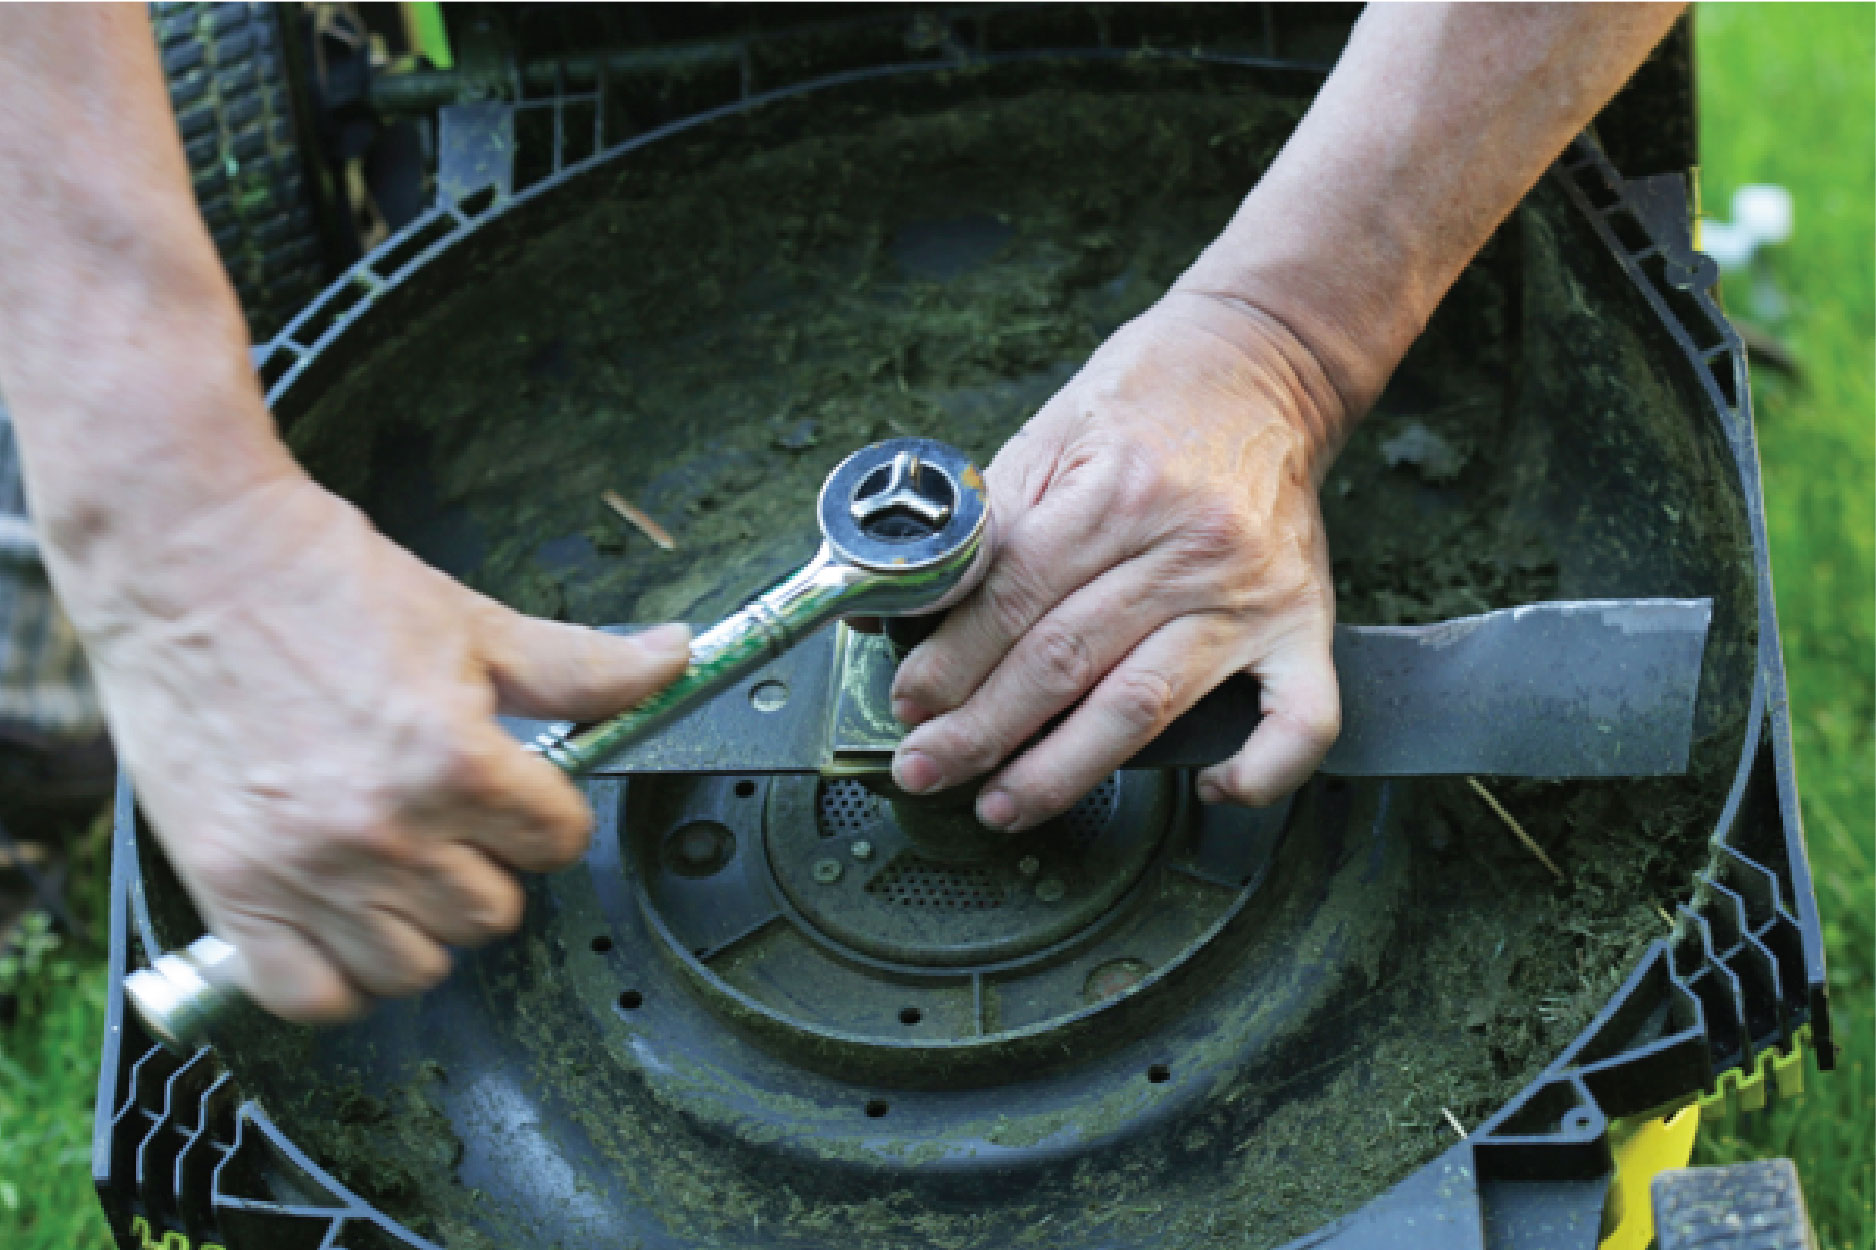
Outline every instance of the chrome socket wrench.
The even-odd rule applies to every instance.
[[[529,747],[572,776],[585,774],[623,749],[646,738],[785,652],[828,623],[845,616],[894,617],[934,609],[960,585],[978,555],[987,519],[987,492],[981,473],[956,449],[932,440],[903,437],[860,449],[836,467],[823,485],[816,512],[824,540],[814,559],[776,586],[692,639],[688,668],[674,683],[616,717],[588,725],[562,723],[543,732]],[[150,1034],[174,1052],[191,1053],[204,1043],[215,1022],[240,993],[232,975],[237,952],[227,942],[208,934],[181,951],[163,954],[124,979],[125,997]]]
[[[878,443],[856,452],[834,470],[823,486],[817,511],[824,543],[808,564],[746,606],[695,637],[687,671],[669,687],[617,717],[589,726],[558,725],[542,734],[533,747],[571,775],[586,772],[777,657],[826,624],[842,616],[897,616],[932,609],[959,584],[976,557],[988,509],[982,475],[959,451],[932,440],[907,438]]]

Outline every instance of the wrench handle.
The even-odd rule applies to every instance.
[[[818,556],[795,574],[744,607],[692,639],[688,668],[674,682],[621,714],[584,727],[564,723],[545,730],[530,746],[570,776],[581,776],[621,750],[644,739],[779,656],[840,613],[847,602],[873,578],[840,561],[824,546]]]

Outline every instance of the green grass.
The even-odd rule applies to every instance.
[[[1876,1018],[1872,1017],[1873,897],[1872,841],[1876,827],[1872,726],[1876,713],[1876,563],[1872,493],[1876,486],[1876,260],[1876,10],[1868,5],[1702,5],[1697,13],[1704,199],[1709,215],[1727,216],[1733,190],[1744,181],[1788,186],[1795,199],[1795,239],[1769,258],[1769,270],[1790,305],[1782,320],[1756,309],[1749,282],[1733,281],[1727,294],[1731,311],[1760,320],[1787,340],[1805,369],[1802,387],[1758,369],[1754,384],[1777,601],[1786,658],[1804,822],[1827,943],[1840,1071],[1811,1081],[1811,1094],[1743,1130],[1703,1133],[1702,1162],[1780,1153],[1795,1158],[1825,1250],[1865,1250],[1876,1242],[1871,1159],[1876,1158]]]
[[[90,1180],[90,1142],[106,989],[102,952],[67,942],[40,957],[19,979],[20,1009],[15,1025],[0,1032],[0,1244],[12,1250],[87,1250],[112,1246]],[[100,942],[107,936],[108,823],[102,818],[73,841],[73,875],[85,883],[70,899],[76,913]]]
[[[1703,6],[1698,14],[1704,184],[1708,211],[1724,217],[1733,187],[1744,181],[1780,182],[1797,198],[1797,237],[1770,260],[1770,269],[1791,307],[1782,320],[1755,309],[1743,282],[1729,294],[1734,311],[1763,320],[1793,346],[1807,373],[1803,387],[1763,373],[1755,381],[1778,604],[1784,635],[1806,827],[1829,948],[1841,1071],[1811,1081],[1811,1093],[1742,1130],[1707,1132],[1700,1158],[1712,1163],[1764,1153],[1796,1157],[1826,1250],[1863,1250],[1876,1242],[1871,1159],[1876,1158],[1876,1021],[1873,1017],[1872,838],[1876,825],[1876,649],[1872,495],[1876,487],[1876,259],[1876,11],[1868,6]],[[66,948],[52,953],[27,980],[20,1020],[0,1035],[0,1243],[18,1250],[68,1250],[109,1245],[88,1180],[89,1137],[104,993],[100,957]],[[101,930],[103,865],[93,838],[86,909]]]

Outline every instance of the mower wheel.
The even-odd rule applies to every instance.
[[[152,23],[198,206],[247,314],[250,332],[258,343],[271,335],[323,285],[322,247],[302,157],[279,22],[272,5],[253,3],[161,3],[150,4]]]

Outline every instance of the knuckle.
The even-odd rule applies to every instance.
[[[961,680],[949,655],[949,648],[938,646],[922,646],[900,666],[894,681],[894,695],[908,699],[931,712],[944,712],[956,704]]]
[[[1163,458],[1151,448],[1131,438],[1111,439],[1104,451],[1107,477],[1107,497],[1112,507],[1123,515],[1138,516],[1149,514],[1159,509],[1168,497],[1170,480]]]
[[[1069,784],[1068,779],[1057,770],[1045,775],[1036,777],[1028,783],[1022,805],[1025,811],[1044,817],[1052,817],[1068,810],[1081,796],[1082,788]]]
[[[933,754],[952,763],[946,770],[948,776],[955,769],[970,775],[978,775],[996,766],[1005,756],[1006,748],[1002,735],[988,722],[978,717],[954,715],[941,724],[932,738]]]
[[[297,800],[267,803],[261,810],[266,849],[265,864],[261,856],[244,853],[235,856],[248,872],[258,876],[273,871],[321,876],[346,871],[358,861],[396,857],[402,849],[389,806],[373,792],[340,788],[321,800]]]
[[[426,943],[422,951],[413,962],[413,992],[423,992],[442,982],[450,974],[452,961],[447,949],[437,943]]]
[[[1271,805],[1280,797],[1274,785],[1264,781],[1243,781],[1229,788],[1228,793],[1235,802],[1246,807],[1259,808]]]
[[[224,906],[238,910],[246,909],[258,903],[268,894],[267,875],[257,863],[244,857],[219,852],[203,857],[193,864],[191,874],[205,892]]]
[[[1298,717],[1299,725],[1305,740],[1315,749],[1326,752],[1338,739],[1341,728],[1341,714],[1339,703],[1335,701],[1326,701],[1303,710]]]
[[[1240,760],[1231,763],[1217,779],[1220,789],[1230,801],[1244,806],[1255,807],[1265,806],[1277,797],[1267,779]]]
[[[544,842],[551,865],[556,868],[568,866],[580,859],[588,848],[594,821],[591,811],[582,803],[576,803],[563,815],[558,815],[543,820],[546,836]]]
[[[459,732],[438,743],[434,750],[434,765],[432,776],[440,789],[481,799],[487,797],[498,784],[496,779],[502,775],[498,767],[497,751],[506,747],[508,743],[488,741],[483,735],[465,736]]]
[[[1248,517],[1228,501],[1208,501],[1195,508],[1180,529],[1179,546],[1189,561],[1203,565],[1238,561],[1257,546],[1257,535]]]
[[[1032,631],[1036,661],[1036,675],[1041,685],[1051,693],[1073,696],[1084,692],[1094,680],[1094,658],[1085,638],[1077,631],[1057,622],[1044,621]]]
[[[484,890],[476,902],[471,913],[480,931],[490,938],[513,933],[520,925],[524,911],[524,898],[521,888],[513,879],[505,875],[498,882]]]
[[[265,1009],[295,1022],[313,1025],[333,1025],[356,1018],[363,1006],[357,994],[349,989],[337,968],[315,957],[277,951],[262,951],[255,942],[243,943],[242,952],[245,959],[265,961],[270,975],[252,979],[247,986],[250,995]]]
[[[1117,675],[1108,702],[1111,713],[1130,734],[1139,735],[1154,733],[1173,716],[1177,689],[1172,679],[1157,669],[1131,669]]]
[[[384,997],[405,997],[425,992],[442,981],[450,972],[450,961],[447,951],[435,942],[425,942],[402,951],[396,957],[386,960],[373,970],[374,991]]]
[[[361,858],[399,865],[415,863],[419,856],[419,849],[397,823],[371,805],[359,804],[341,808],[329,814],[315,834],[319,841],[329,844],[331,850],[349,858]],[[326,847],[315,845],[308,848],[312,857],[323,860]]]
[[[1038,600],[1034,579],[1027,570],[1024,557],[1013,548],[999,562],[980,590],[983,613],[992,632],[1000,638],[1009,639],[1021,636],[1031,622],[1034,603]]]

